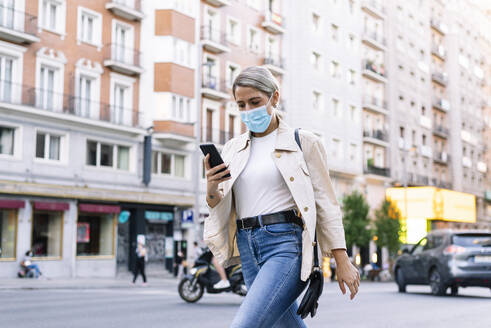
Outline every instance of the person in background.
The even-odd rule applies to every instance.
[[[331,277],[331,281],[334,281],[335,279],[336,267],[336,263],[334,257],[331,257],[330,260],[329,265],[330,263]]]
[[[227,278],[225,270],[216,259],[213,255],[212,262],[220,276],[221,280],[218,282],[214,284],[213,288],[216,289],[225,289],[229,287],[230,287],[230,283]]]
[[[25,254],[23,261],[20,264],[26,268],[26,274],[28,270],[34,270],[35,274],[35,278],[37,278],[42,274],[40,270],[38,265],[34,263],[32,263],[32,258],[33,254],[32,250],[28,250]]]
[[[147,252],[146,248],[143,243],[139,242],[138,243],[136,250],[137,258],[136,257],[136,262],[133,279],[133,284],[135,284],[137,278],[140,273],[141,273],[143,280],[143,286],[147,285],[147,281],[145,273],[145,261],[147,257]]]

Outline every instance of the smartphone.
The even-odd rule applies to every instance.
[[[214,144],[202,144],[201,143],[200,148],[205,156],[210,153],[209,161],[210,165],[212,168],[223,163],[225,163],[224,162],[220,154]],[[222,172],[227,169],[223,167],[223,169],[217,172],[217,173]],[[228,174],[223,177],[232,177],[230,176],[232,175]]]

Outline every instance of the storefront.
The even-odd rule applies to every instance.
[[[415,244],[430,231],[435,229],[450,228],[472,228],[476,222],[476,200],[475,195],[429,186],[428,187],[388,188],[386,191],[386,196],[395,202],[401,214],[401,222],[403,233],[401,236],[401,242],[409,244]]]

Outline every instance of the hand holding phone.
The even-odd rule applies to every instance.
[[[200,148],[205,156],[205,169],[207,170],[216,169],[209,173],[215,175],[221,173],[227,169],[222,158],[214,144],[201,144]],[[219,174],[221,175],[213,178],[218,178],[223,177],[227,178],[231,177],[230,173],[229,171],[226,175]]]

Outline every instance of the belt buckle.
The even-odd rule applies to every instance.
[[[292,209],[296,217],[299,217],[299,213],[298,209],[294,208],[295,209]]]
[[[242,219],[240,219],[241,225],[242,225],[241,229],[244,230],[242,229],[246,229],[244,225],[244,220]]]

